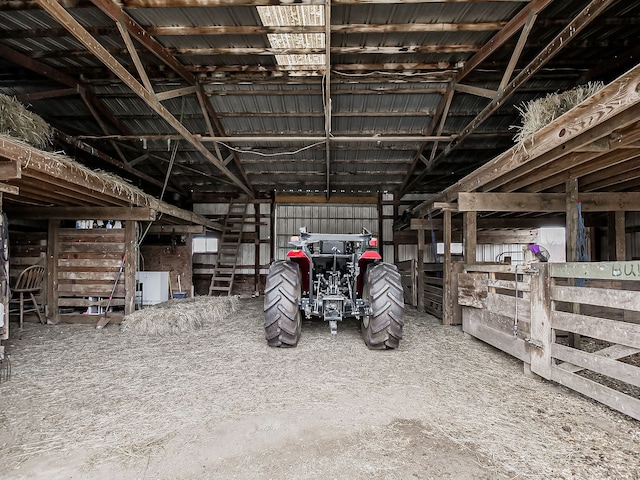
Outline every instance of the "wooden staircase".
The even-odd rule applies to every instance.
[[[226,295],[231,295],[241,240],[242,232],[245,220],[248,199],[245,195],[236,199],[230,200],[228,212],[223,224],[224,229],[219,243],[215,266],[209,290],[209,295],[219,296]]]

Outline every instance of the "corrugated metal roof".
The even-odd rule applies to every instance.
[[[640,29],[631,19],[640,17],[639,3],[619,1],[574,40],[575,47],[565,48],[487,119],[460,147],[441,159],[435,171],[450,172],[441,178],[427,173],[419,154],[430,156],[433,142],[400,140],[396,137],[437,134],[440,118],[429,128],[444,96],[460,69],[502,26],[532,2],[370,3],[332,6],[331,69],[329,80],[321,78],[324,68],[318,68],[311,77],[297,77],[276,62],[276,56],[264,50],[274,47],[267,34],[232,28],[263,26],[255,6],[240,6],[129,9],[124,12],[149,31],[162,27],[229,27],[230,32],[208,34],[196,29],[153,37],[198,80],[208,99],[214,134],[228,139],[219,146],[221,158],[241,178],[235,157],[256,191],[290,188],[337,188],[356,191],[383,189],[397,190],[424,172],[430,181],[411,185],[411,191],[424,193],[452,182],[473,167],[480,165],[511,143],[512,126],[520,122],[516,106],[544,94],[571,87],[591,72],[609,80],[638,60],[632,54]],[[148,153],[157,158],[156,163],[141,161],[134,166],[160,180],[171,153],[171,141],[152,138],[176,135],[176,131],[112,73],[73,36],[64,33],[59,23],[41,9],[4,9],[0,6],[0,44],[73,78],[101,101],[91,109],[111,112],[102,119],[108,134],[124,137],[117,140],[130,161]],[[103,132],[82,98],[68,94],[34,99],[29,104],[57,127],[74,135],[94,136]],[[553,37],[586,5],[583,0],[554,1],[539,15],[515,72],[539,54]],[[141,78],[112,19],[94,6],[69,10],[137,79]],[[183,180],[204,191],[226,191],[237,187],[190,144],[182,140],[175,161],[196,171],[180,170]],[[0,92],[12,95],[52,91],[68,87],[5,58],[1,61]],[[496,90],[517,41],[518,32],[461,81],[466,86]],[[188,81],[134,39],[139,56],[154,87],[154,95],[190,86]],[[200,100],[192,93],[161,101],[163,106],[194,135],[210,136]],[[443,135],[458,135],[490,101],[485,97],[456,92],[448,110]],[[362,138],[359,142],[329,138],[329,178],[325,145],[325,87],[330,85],[331,135]],[[409,31],[414,24],[438,25],[441,31]],[[109,142],[85,139],[117,158]],[[263,138],[263,142],[228,140],[235,136]],[[448,138],[438,142],[438,155],[448,144]],[[322,145],[291,154],[316,142],[320,137]],[[616,64],[607,69],[603,65],[619,54]],[[206,147],[217,157],[213,142],[205,142]],[[309,141],[287,141],[296,136],[309,137]],[[245,152],[247,148],[270,156],[260,156]],[[377,140],[385,136],[396,136],[393,141]]]

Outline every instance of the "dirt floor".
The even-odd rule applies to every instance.
[[[268,349],[262,325],[262,299],[240,299],[240,310],[221,322],[193,332],[166,337],[135,335],[110,324],[103,331],[80,325],[47,326],[28,322],[21,333],[15,328],[7,346],[12,362],[13,378],[0,385],[0,477],[10,479],[373,479],[640,479],[640,423],[550,382],[524,376],[522,363],[472,338],[466,338],[458,327],[442,327],[437,320],[407,308],[404,340],[397,351],[368,351],[354,321],[340,324],[337,339],[332,339],[326,324],[304,321],[302,341],[296,349]]]

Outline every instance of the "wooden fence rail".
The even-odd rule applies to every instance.
[[[458,302],[462,306],[463,326],[464,331],[522,360],[526,370],[566,386],[632,417],[640,420],[640,287],[640,262],[596,262],[554,264],[536,263],[526,267],[499,265],[467,265],[458,278],[459,287]]]

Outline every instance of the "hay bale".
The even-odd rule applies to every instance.
[[[16,99],[0,93],[0,134],[19,139],[29,144],[38,148],[44,149],[52,144],[53,132],[52,128],[39,116],[29,111]]]
[[[525,141],[532,138],[535,133],[597,92],[604,87],[604,83],[600,82],[589,82],[588,84],[579,86],[561,93],[553,93],[537,99],[528,102],[517,108],[520,113],[522,121],[522,126],[512,126],[512,128],[517,130],[514,140],[516,144],[523,145]]]
[[[189,299],[174,299],[142,309],[124,317],[121,327],[124,332],[143,335],[156,336],[171,335],[198,330],[212,324],[225,322],[229,315],[238,310],[239,301],[237,296],[221,297],[200,296]]]

